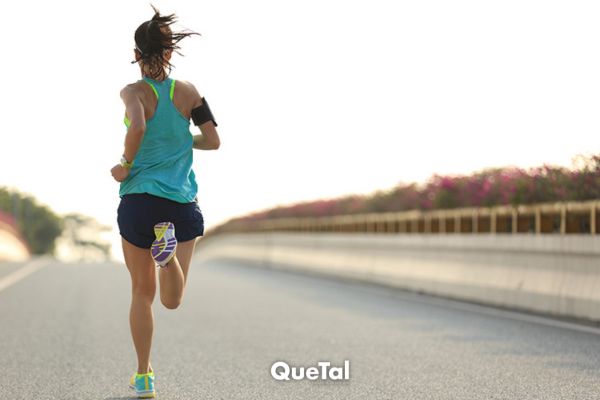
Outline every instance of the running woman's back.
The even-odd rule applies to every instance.
[[[129,177],[121,184],[119,194],[147,193],[182,203],[194,201],[197,193],[197,185],[192,167],[193,161],[193,137],[189,128],[189,116],[185,116],[174,104],[175,92],[179,92],[178,82],[170,78],[160,81],[145,77],[138,84],[145,85],[151,90],[154,101],[149,100],[145,89],[142,100],[145,109],[150,110],[146,122],[146,131],[132,167]],[[191,96],[178,96],[180,104],[193,103]],[[152,103],[156,104],[154,110],[151,111]],[[124,123],[129,124],[127,116]]]

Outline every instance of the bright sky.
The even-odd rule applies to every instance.
[[[199,200],[208,228],[235,216],[281,204],[391,188],[399,182],[422,181],[434,173],[467,173],[487,167],[513,165],[525,167],[551,163],[568,166],[573,155],[600,153],[600,42],[600,4],[596,1],[400,1],[368,0],[355,1],[307,0],[297,1],[157,0],[153,3],[164,13],[176,12],[181,25],[203,34],[181,42],[185,57],[174,57],[173,77],[192,81],[209,102],[219,124],[222,147],[216,152],[196,151],[194,164],[199,186]],[[121,156],[125,131],[119,89],[140,78],[138,66],[132,65],[134,28],[153,15],[147,0],[91,2],[56,0],[5,2],[0,30],[3,40],[2,86],[3,104],[1,138],[0,183],[31,193],[60,213],[76,211],[92,216],[115,227],[119,188],[108,172]],[[118,232],[113,231],[113,241],[119,243]]]

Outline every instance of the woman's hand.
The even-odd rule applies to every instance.
[[[114,179],[118,182],[122,182],[129,176],[130,170],[131,169],[126,168],[119,164],[117,164],[111,169],[111,173]]]

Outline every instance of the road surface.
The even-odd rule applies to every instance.
[[[600,399],[600,331],[543,319],[373,286],[274,271],[227,262],[192,265],[183,305],[177,310],[166,310],[155,298],[155,332],[152,358],[158,399],[542,399]],[[136,366],[128,322],[130,280],[124,264],[64,264],[48,259],[43,266],[0,290],[0,399],[89,399],[114,400],[129,399],[128,379]],[[330,361],[335,367],[346,360],[350,361],[350,379],[345,381],[320,380],[278,381],[271,376],[271,365],[278,360],[293,366],[315,367],[319,361]],[[0,282],[25,267],[21,264],[0,264]]]

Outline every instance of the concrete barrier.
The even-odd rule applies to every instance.
[[[229,259],[255,263],[265,267],[292,270],[367,281],[430,294],[494,305],[595,321],[600,321],[600,238],[589,235],[487,235],[483,234],[463,235],[398,235],[306,233],[234,233],[209,236],[199,242],[198,257],[204,260]]]

